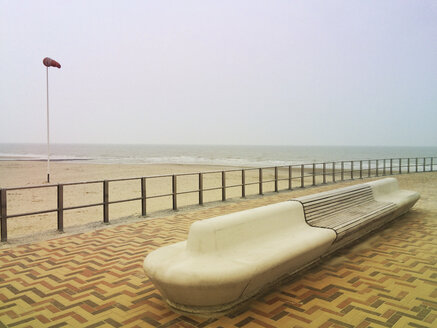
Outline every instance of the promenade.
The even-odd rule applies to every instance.
[[[166,217],[152,217],[138,222],[87,232],[0,250],[0,327],[361,327],[436,327],[437,320],[437,172],[397,175],[401,189],[411,189],[421,193],[421,198],[411,211],[371,236],[324,260],[312,268],[255,300],[232,315],[214,318],[181,315],[170,310],[143,271],[142,264],[145,256],[154,249],[186,239],[190,224],[198,220],[283,201],[294,197],[371,180],[356,180],[319,187],[278,193],[236,201],[229,201],[211,206],[182,210]]]

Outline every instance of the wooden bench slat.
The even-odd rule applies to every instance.
[[[389,206],[383,205],[375,204],[379,206],[375,206],[362,208],[360,211],[355,210],[351,211],[345,211],[333,213],[333,214],[318,218],[314,220],[309,220],[308,222],[314,225],[315,224],[328,224],[331,222],[339,222],[346,221],[350,220],[351,217],[361,216],[365,215],[370,212],[371,213],[385,208]]]
[[[369,205],[362,206],[358,206],[354,208],[350,208],[339,211],[333,212],[324,216],[325,220],[326,220],[332,217],[346,216],[363,215],[367,215],[367,214],[377,210],[387,208],[385,207],[389,208],[393,205],[390,203],[373,202]],[[311,221],[315,221],[324,220],[319,218],[318,219],[310,220]]]
[[[337,241],[341,239],[346,235],[349,235],[351,231],[356,231],[363,228],[363,227],[371,224],[376,221],[377,221],[387,215],[392,213],[392,207],[388,208],[387,208],[383,211],[377,212],[379,213],[374,213],[372,217],[370,218],[366,217],[362,217],[352,225],[349,225],[339,228],[336,230],[337,234]]]
[[[306,197],[306,199],[301,199],[300,201],[304,204],[311,205],[320,204],[320,203],[332,200],[352,197],[356,195],[359,196],[359,195],[368,194],[373,196],[372,192],[370,188],[361,188],[359,189],[353,190],[351,191],[327,195],[324,195],[324,197],[316,197],[312,195],[310,196],[312,197]]]
[[[310,224],[314,226],[321,226],[331,228],[335,230],[339,229],[344,225],[350,225],[357,221],[357,218],[366,218],[371,217],[374,215],[378,216],[380,212],[385,212],[390,211],[393,207],[393,205],[389,203],[390,204],[384,204],[377,206],[364,208],[360,211],[355,210],[351,211],[347,211],[339,212],[334,215],[328,216],[315,220],[309,221]]]
[[[336,195],[344,193],[352,192],[357,190],[366,189],[371,189],[370,186],[366,185],[356,185],[352,186],[346,187],[339,189],[335,189],[315,194],[308,195],[300,197],[299,196],[299,200],[304,202],[310,199],[320,199],[331,196],[332,195]]]
[[[365,191],[361,191],[357,193],[350,193],[344,194],[328,197],[323,197],[325,198],[319,200],[315,200],[301,201],[302,204],[309,209],[313,208],[317,208],[321,206],[324,206],[337,203],[347,203],[348,201],[352,201],[357,199],[361,199],[368,198],[374,200],[373,198],[373,194],[371,192]]]
[[[309,212],[305,211],[306,213],[307,220],[312,221],[310,220],[316,219],[321,216],[329,216],[330,214],[346,210],[347,209],[354,206],[367,207],[371,207],[371,205],[375,203],[375,202],[371,200],[368,200],[364,201],[358,201],[354,203],[350,204],[339,205],[335,207],[327,207],[322,209],[318,211]]]
[[[308,215],[307,214],[308,217],[317,216],[318,213],[322,213],[326,214],[330,212],[331,211],[337,211],[354,206],[358,206],[361,204],[366,205],[364,204],[369,204],[375,202],[373,199],[369,198],[366,198],[362,199],[358,199],[353,201],[347,202],[343,202],[345,203],[339,202],[334,204],[330,204],[319,207],[321,208],[309,209],[304,204],[305,210],[305,211]]]
[[[379,218],[382,214],[382,216],[392,210],[393,206],[386,206],[377,209],[371,212],[364,215],[360,215],[349,221],[346,221],[340,225],[336,226],[336,230],[337,229],[341,230],[342,228],[347,227],[353,225],[360,220],[365,221],[373,220]]]

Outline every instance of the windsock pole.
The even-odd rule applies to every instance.
[[[61,68],[61,65],[56,61],[50,58],[46,57],[43,59],[43,63],[46,67],[46,72],[47,94],[47,182],[50,183],[50,143],[49,122],[49,88],[48,75],[48,71],[49,67],[54,67]]]
[[[50,143],[49,124],[49,91],[48,72],[48,67],[46,67],[46,72],[47,92],[47,182],[50,183]]]

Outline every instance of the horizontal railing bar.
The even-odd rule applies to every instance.
[[[203,191],[209,191],[218,190],[222,190],[222,189],[221,185],[220,187],[206,188],[203,189]]]
[[[205,173],[203,172],[191,172],[187,173],[183,173],[177,174],[174,175],[181,176],[185,176],[198,175],[200,173]]]
[[[177,193],[177,195],[180,195],[193,193],[197,193],[201,190],[194,190],[190,191],[182,191]]]
[[[135,177],[131,178],[124,178],[110,179],[105,181],[112,182],[119,182],[130,181],[139,180],[143,178],[144,177]]]
[[[156,195],[150,196],[148,196],[144,199],[150,199],[162,197],[169,197],[174,195],[171,193],[169,194]]]
[[[164,178],[170,178],[174,175],[170,174],[166,174],[168,175],[153,175],[145,177],[143,178],[148,179]]]
[[[82,205],[68,207],[64,207],[63,210],[73,210],[78,209],[91,207],[100,206],[104,205],[103,201],[102,203],[97,203]]]
[[[313,174],[305,174],[302,176],[297,176],[300,178],[305,177],[303,178],[309,177],[313,177]],[[345,170],[344,172],[346,172]]]
[[[240,173],[243,169],[247,171],[248,170],[252,170],[257,169],[259,168],[240,168],[236,169],[222,170],[206,171],[200,173],[206,174],[210,174],[208,173],[215,174],[223,172],[235,172],[240,171]]]
[[[90,181],[86,181],[76,182],[65,183],[61,183],[62,185],[67,186],[77,185],[90,184],[96,184],[101,183],[105,180],[94,180]]]
[[[259,182],[252,182],[248,183],[245,183],[246,186],[253,185],[259,185]]]
[[[133,201],[137,201],[142,199],[141,197],[137,197],[137,198],[126,199],[122,200],[110,201],[106,204],[115,204],[120,203]]]
[[[25,216],[36,215],[50,213],[56,212],[59,210],[55,209],[50,209],[52,210],[45,210],[33,212],[28,213],[16,214],[7,215],[7,218],[21,217]]]
[[[231,188],[240,187],[243,185],[241,184],[237,184],[233,185],[226,185],[225,187],[226,189]]]
[[[55,184],[51,184],[49,185],[40,185],[30,186],[22,187],[18,187],[2,188],[4,190],[8,191],[23,190],[32,189],[43,188],[47,188],[56,187],[59,185]]]

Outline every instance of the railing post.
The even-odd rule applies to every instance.
[[[368,160],[368,177],[371,177],[371,160]]]
[[[275,192],[278,192],[278,167],[276,167],[274,168],[275,184]]]
[[[379,175],[379,161],[377,158],[376,163],[376,177],[380,176]]]
[[[344,181],[344,163],[345,162],[341,161],[341,181]]]
[[[289,190],[292,190],[292,167],[290,164],[289,169]]]
[[[263,195],[263,173],[262,168],[259,168],[259,195]]]
[[[109,203],[108,205],[109,199],[109,181],[105,180],[103,182],[103,219],[104,223],[109,223]]]
[[[426,158],[423,158],[423,172],[427,171],[426,170]]]
[[[363,162],[364,161],[360,160],[360,179],[364,178],[363,177]]]
[[[408,158],[407,161],[407,173],[410,173],[410,158]]]
[[[399,174],[402,174],[402,160],[403,159],[399,158]]]
[[[386,174],[386,159],[384,159],[383,162],[383,176],[387,175]]]
[[[416,166],[416,174],[418,171],[418,158],[416,158],[415,160],[416,164],[415,162]]]
[[[198,183],[199,191],[199,205],[203,205],[203,173],[199,173],[198,177],[199,179]]]
[[[354,161],[351,161],[351,178],[353,181],[354,177],[354,170],[353,172]]]
[[[323,170],[322,168],[323,172],[323,184],[326,184],[326,164],[324,161],[323,166]]]
[[[226,182],[225,171],[222,171],[221,176],[222,174],[222,201],[225,201],[226,199]]]
[[[177,177],[176,175],[172,175],[172,198],[173,210],[177,211]]]
[[[316,184],[316,176],[315,171],[316,171],[315,169],[316,165],[314,162],[312,165],[312,185],[315,186]]]
[[[393,159],[390,159],[390,175],[393,175]]]
[[[431,173],[433,170],[434,162],[433,164],[434,157],[431,157]]]
[[[304,188],[304,164],[302,164],[301,167],[301,188]]]
[[[335,162],[333,162],[332,165],[332,179],[334,183],[336,182],[336,178],[335,167]]]
[[[3,189],[0,189],[0,210],[1,230],[1,242],[6,242],[7,240],[7,190]]]
[[[243,168],[242,173],[242,198],[245,198],[246,196],[245,183],[246,185],[245,178],[245,171]]]
[[[63,189],[63,185],[62,184],[58,184],[57,189],[57,211],[58,209],[57,216],[57,227],[58,231],[63,232]]]
[[[141,208],[142,216],[146,216],[147,214],[147,200],[146,183],[146,179],[147,178],[143,177],[141,179]]]

